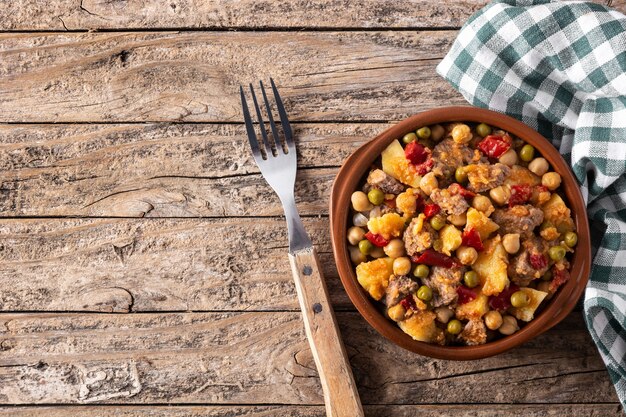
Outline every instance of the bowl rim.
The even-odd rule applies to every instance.
[[[333,253],[342,284],[354,306],[372,327],[389,340],[410,351],[438,359],[469,360],[489,357],[509,350],[541,334],[560,322],[571,312],[583,292],[589,277],[591,258],[590,236],[585,203],[577,182],[568,165],[554,146],[536,131],[520,121],[495,111],[469,106],[450,106],[428,110],[414,115],[390,127],[354,151],[343,163],[333,183],[331,194],[329,215]],[[357,281],[355,272],[349,257],[345,235],[350,211],[349,199],[342,196],[351,195],[373,162],[387,145],[407,133],[425,125],[463,121],[470,122],[483,122],[509,132],[535,147],[539,152],[562,177],[562,185],[576,226],[579,239],[570,267],[571,279],[562,286],[538,315],[514,334],[482,345],[472,346],[442,346],[414,340],[381,312],[374,303],[379,303],[368,296]]]

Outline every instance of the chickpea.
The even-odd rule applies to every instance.
[[[439,124],[431,126],[431,139],[435,141],[438,141],[442,139],[445,133],[445,129],[440,125]]]
[[[372,257],[377,259],[385,256],[385,253],[382,247],[374,247],[369,254]]]
[[[453,317],[454,313],[449,307],[442,306],[444,307],[439,307],[434,310],[437,320],[442,323],[448,323],[449,320]]]
[[[409,258],[407,257],[397,257],[393,262],[393,272],[396,276],[407,275],[411,272],[411,262]]]
[[[465,124],[456,124],[452,130],[451,135],[455,143],[460,144],[464,144],[468,142],[472,139],[473,135],[472,136],[471,130],[469,126]]]
[[[501,334],[506,335],[510,335],[516,332],[519,328],[517,321],[515,317],[509,315],[505,315],[502,319],[502,323],[498,330]]]
[[[518,160],[517,154],[514,149],[510,149],[500,156],[499,161],[501,163],[510,167],[516,164]]]
[[[472,201],[472,207],[484,213],[488,216],[494,211],[493,205],[489,197],[484,196],[479,194],[474,197]]]
[[[542,177],[542,185],[549,189],[550,191],[554,191],[555,190],[560,186],[561,182],[561,177],[558,173],[554,172],[546,172]]]
[[[510,254],[514,254],[518,252],[520,248],[520,235],[516,233],[505,234],[502,240],[502,244],[505,250]]]
[[[506,186],[500,186],[490,189],[489,194],[491,198],[495,203],[499,205],[503,205],[509,200],[511,193],[510,189]]]
[[[384,253],[388,256],[392,258],[398,258],[404,256],[405,252],[404,242],[400,239],[392,239],[384,248]]]
[[[433,172],[430,172],[425,175],[422,178],[420,182],[420,187],[423,192],[427,195],[431,194],[433,190],[438,188],[438,182]]]
[[[348,231],[347,235],[347,239],[351,245],[358,245],[359,242],[364,239],[364,237],[365,231],[360,227],[354,226],[347,230]]]
[[[529,163],[528,168],[528,169],[536,175],[540,177],[544,175],[549,169],[549,165],[546,159],[541,157],[539,157],[534,159]]]
[[[448,216],[448,219],[454,226],[461,227],[465,225],[467,221],[467,217],[466,213],[463,213],[459,215],[452,215]]]
[[[353,209],[358,212],[362,212],[372,210],[373,206],[370,202],[367,196],[364,192],[360,191],[355,191],[351,197],[351,201]]]
[[[387,313],[390,318],[395,321],[400,321],[404,320],[404,318],[406,311],[404,307],[400,304],[396,304],[388,309]]]
[[[349,246],[349,250],[351,261],[356,265],[357,265],[367,260],[367,255],[363,254],[359,249],[358,247],[354,246]]]
[[[456,254],[458,258],[463,265],[472,265],[476,260],[478,256],[476,249],[466,246],[461,246],[457,249]]]
[[[487,328],[491,330],[497,330],[503,324],[503,320],[502,316],[498,311],[492,310],[487,313],[484,318],[485,323]]]

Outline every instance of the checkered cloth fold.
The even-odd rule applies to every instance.
[[[552,142],[571,165],[588,205],[588,215],[592,226],[599,224],[607,229],[592,243],[597,249],[584,301],[584,316],[590,332],[605,362],[621,402],[626,404],[626,16],[601,5],[587,2],[536,0],[500,0],[491,3],[473,15],[463,27],[449,52],[437,68],[438,73],[448,80],[471,104],[511,115],[533,127]]]

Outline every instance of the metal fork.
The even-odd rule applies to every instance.
[[[281,200],[287,221],[289,241],[289,258],[301,308],[306,332],[323,388],[327,417],[363,417],[363,411],[350,366],[331,305],[315,248],[305,230],[296,208],[294,194],[294,189],[297,166],[296,150],[291,129],[283,103],[273,80],[270,78],[271,85],[285,140],[284,145],[280,140],[270,105],[263,84],[259,82],[260,89],[266,109],[272,135],[272,141],[268,137],[265,125],[253,86],[250,83],[250,91],[261,133],[261,142],[257,137],[247,104],[244,89],[240,85],[240,94],[247,133],[254,158],[263,176]]]

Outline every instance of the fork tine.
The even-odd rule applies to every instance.
[[[247,104],[242,86],[240,86],[240,92],[242,107],[246,128],[247,134],[254,158],[258,161],[260,158],[262,161],[262,155],[259,148],[257,138],[254,129],[248,106]]]
[[[259,124],[260,129],[264,144],[266,159],[273,155],[273,151],[271,147],[265,130],[265,126],[263,118],[254,91],[252,84],[250,84],[250,89]]]
[[[267,111],[267,113],[273,136],[277,152],[279,149],[283,150],[283,153],[287,153],[283,147],[272,115],[272,111],[263,85],[262,81],[259,81],[260,86]]]
[[[275,96],[277,107],[279,114],[289,152],[295,152],[295,147],[294,143],[291,129],[284,106],[275,84],[271,77],[270,80],[274,96]]]

